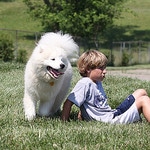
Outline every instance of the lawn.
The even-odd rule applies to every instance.
[[[150,21],[150,15],[149,17],[150,11],[150,1],[148,0],[130,0],[125,3],[126,8],[129,8],[132,13],[130,13],[127,11],[123,13],[122,12],[121,18],[115,20],[114,25],[115,25],[114,28],[111,28],[109,33],[105,33],[109,35],[110,39],[111,37],[113,41],[140,41],[138,40],[146,41],[150,41],[150,25],[149,27]]]
[[[36,32],[40,32],[41,28],[40,22],[36,20],[35,20],[28,14],[26,5],[23,2],[23,0],[15,0],[11,2],[0,1],[0,28],[3,28],[15,30],[19,30]]]
[[[78,110],[74,105],[71,115],[71,121],[64,123],[60,121],[59,116],[53,119],[49,118],[37,118],[33,121],[29,122],[24,119],[23,105],[22,102],[24,85],[23,81],[24,69],[24,65],[20,64],[6,63],[0,63],[0,79],[1,83],[0,88],[1,93],[0,96],[0,138],[0,146],[2,150],[41,150],[48,150],[46,149],[55,150],[98,150],[96,149],[105,150],[107,149],[112,150],[130,150],[128,149],[144,150],[149,149],[150,145],[150,138],[149,134],[150,126],[142,116],[144,122],[139,123],[124,125],[114,125],[98,122],[94,122],[77,121],[77,114]],[[150,96],[150,82],[146,82],[129,78],[122,77],[118,78],[117,77],[107,76],[103,83],[105,89],[109,99],[109,103],[113,108],[117,106],[128,94],[132,93],[135,89],[140,88],[144,88],[148,91]],[[76,67],[74,67],[74,74],[71,86],[70,91],[80,77],[77,71]],[[108,68],[108,70],[112,68]]]
[[[150,41],[150,26],[149,28],[150,20],[150,15],[149,17],[150,11],[150,1],[148,0],[130,0],[125,3],[126,8],[129,8],[133,13],[124,12],[121,17],[122,18],[116,19],[114,21],[114,27],[111,28],[110,31],[106,31],[104,38],[104,41],[114,42],[119,41],[129,41],[127,40],[134,41],[142,40],[145,41]],[[22,0],[15,0],[11,2],[0,1],[0,29],[4,28],[12,30],[20,30],[34,32],[42,32],[43,30],[40,21],[32,18],[27,11],[27,7],[23,2]],[[34,37],[34,33],[26,33],[23,37],[19,37],[19,39],[23,45],[21,48],[27,49],[30,54],[29,50],[30,51],[33,47],[33,45],[32,44],[29,48],[27,42],[32,39],[33,41]],[[10,30],[8,33],[12,34],[11,33]],[[99,40],[103,41],[103,38]],[[15,39],[15,36],[12,37]],[[19,46],[21,45],[19,42]]]
[[[26,56],[29,57],[35,45],[35,44],[39,39],[41,34],[39,34],[43,32],[43,29],[39,20],[33,19],[29,14],[27,10],[27,6],[24,4],[22,0],[12,0],[12,2],[7,2],[3,0],[1,2],[0,0],[0,34],[2,33],[9,34],[11,37],[14,43],[15,54],[17,54],[19,50],[26,50],[28,55]],[[134,13],[132,13],[124,12],[120,18],[116,20],[114,20],[114,26],[105,32],[104,37],[100,39],[100,43],[107,40],[107,44],[103,47],[103,43],[99,45],[101,50],[105,49],[110,50],[110,46],[112,42],[125,41],[140,41],[138,40],[146,41],[150,41],[150,26],[149,28],[150,20],[150,16],[149,18],[150,10],[150,1],[148,0],[129,0],[125,5],[126,7],[131,9]],[[143,58],[148,57],[147,59],[144,59],[144,63],[150,62],[146,60],[149,59],[148,55],[144,56],[142,56]],[[120,43],[116,48],[120,49]],[[137,60],[134,61],[133,64],[137,64]],[[121,63],[117,61],[114,63],[118,64]],[[27,32],[20,32],[22,31],[29,31]],[[114,50],[115,49],[115,45],[113,45]],[[80,48],[81,53],[82,52],[82,48]],[[2,29],[9,29],[7,30],[1,30]],[[38,36],[34,36],[37,34],[38,32]],[[148,49],[147,45],[146,50]],[[19,30],[18,32],[15,30]],[[141,63],[143,63],[142,60]]]
[[[60,121],[59,116],[53,119],[49,118],[37,118],[33,121],[29,122],[24,119],[23,104],[22,104],[24,85],[23,77],[24,75],[24,64],[4,63],[0,62],[0,128],[0,149],[3,150],[99,150],[132,150],[143,150],[150,149],[150,135],[149,137],[150,126],[142,116],[144,122],[135,124],[123,125],[112,125],[99,122],[86,122],[76,120],[78,109],[74,106],[71,116],[71,121],[64,123]],[[119,40],[150,40],[149,33],[150,29],[149,24],[150,24],[149,11],[150,4],[149,0],[133,0],[126,4],[136,12],[136,16],[131,15],[124,13],[125,19],[120,19],[115,22],[117,26],[111,33],[111,38],[116,41]],[[0,1],[0,28],[4,28],[16,30],[21,30],[37,32],[41,32],[42,28],[40,24],[37,20],[33,20],[26,11],[27,9],[22,0],[16,0],[12,2],[8,2]],[[150,82],[147,82],[124,77],[116,78],[118,77],[107,76],[103,83],[105,89],[109,99],[109,104],[114,108],[128,95],[138,88],[145,88],[150,96]],[[31,53],[34,43],[32,34],[27,34],[19,37],[21,48],[27,49]],[[75,67],[74,68],[74,74],[70,89],[70,91],[80,77]],[[137,69],[133,66],[128,69]],[[108,69],[123,69],[121,68],[111,68]],[[141,68],[146,66],[137,66]],[[12,39],[16,39],[14,35]]]

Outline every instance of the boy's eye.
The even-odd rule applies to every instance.
[[[103,67],[98,67],[98,69],[103,70],[107,67],[105,66],[101,66]]]

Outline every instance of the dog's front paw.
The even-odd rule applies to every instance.
[[[36,118],[36,114],[25,114],[25,119],[29,121],[31,121],[35,119]]]

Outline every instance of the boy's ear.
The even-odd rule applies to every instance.
[[[86,72],[89,73],[91,72],[91,69],[87,69]]]

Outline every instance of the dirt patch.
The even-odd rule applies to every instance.
[[[132,78],[137,79],[148,81],[150,81],[150,69],[139,69],[141,70],[137,69],[135,70],[107,70],[107,73],[108,75],[121,76]]]

